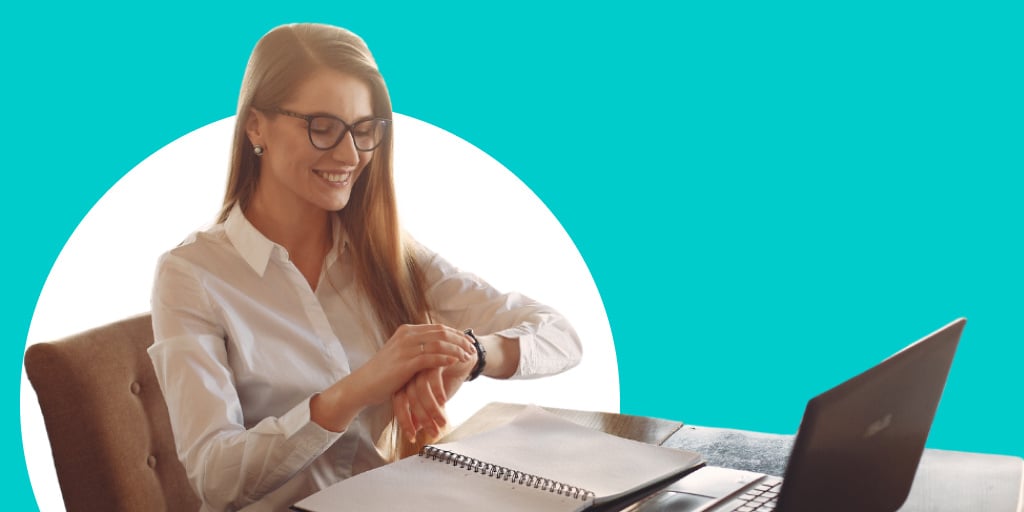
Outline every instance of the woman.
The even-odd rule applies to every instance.
[[[304,24],[278,27],[264,36],[253,51],[242,83],[227,192],[218,225],[194,235],[160,259],[152,299],[155,342],[149,352],[169,407],[178,453],[206,510],[281,510],[325,486],[395,458],[398,431],[406,442],[438,435],[444,426],[443,405],[462,384],[480,374],[497,378],[544,376],[574,367],[581,356],[580,342],[569,323],[556,312],[519,294],[503,294],[403,236],[398,225],[392,177],[391,104],[385,84],[365,44],[357,36],[336,27]]]

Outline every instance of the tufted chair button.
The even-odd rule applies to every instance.
[[[156,464],[156,458],[154,455],[150,455],[147,459],[147,465],[151,468],[155,468]]]
[[[137,395],[140,393],[141,387],[140,383],[136,381],[131,383],[130,387],[131,393]]]

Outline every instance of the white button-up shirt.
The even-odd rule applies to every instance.
[[[169,409],[178,454],[206,510],[282,511],[305,496],[351,475],[385,464],[385,455],[376,447],[392,417],[390,402],[366,408],[341,434],[327,431],[310,420],[309,399],[367,362],[391,335],[379,329],[373,312],[356,283],[344,233],[337,221],[334,226],[335,249],[328,254],[315,291],[292,263],[285,249],[262,235],[236,206],[225,222],[195,234],[160,259],[151,301],[155,344],[148,350]],[[460,329],[472,327],[479,334],[494,333],[520,340],[521,356],[515,377],[533,377],[557,373],[577,365],[582,349],[574,329],[561,314],[518,293],[501,293],[477,277],[457,269],[431,251],[420,248],[417,253],[426,278],[427,296],[435,321]]]

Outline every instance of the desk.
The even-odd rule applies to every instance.
[[[927,449],[922,457],[910,495],[900,512],[947,511],[1024,512],[1024,460],[1016,457]],[[691,426],[676,421],[616,414],[547,408],[551,412],[576,423],[633,440],[700,452],[710,465],[777,475],[783,475],[794,436],[767,434],[727,429]],[[524,406],[519,404],[491,403],[445,437],[445,441],[454,440],[498,426],[511,420]]]

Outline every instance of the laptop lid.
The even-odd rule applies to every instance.
[[[908,496],[947,377],[958,342],[966,320],[961,318],[903,349],[872,368],[809,401],[795,440],[777,506],[783,512],[823,511],[894,512],[902,505]]]

